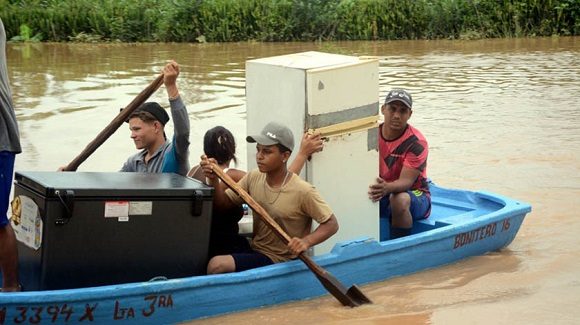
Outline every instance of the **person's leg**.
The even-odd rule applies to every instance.
[[[235,262],[232,255],[219,255],[211,258],[208,264],[207,269],[207,274],[215,274],[228,273],[235,272],[236,268]]]
[[[390,232],[391,212],[389,200],[389,194],[381,199],[379,203],[380,213],[380,221],[379,225],[380,227],[380,231],[379,235],[380,237],[380,241],[385,241],[390,239]]]
[[[260,267],[270,265],[275,263],[265,255],[259,252],[251,250],[251,251],[244,253],[240,253],[232,254],[234,260],[235,266],[235,272],[239,272]]]
[[[412,216],[413,221],[427,218],[430,214],[431,208],[431,200],[429,196],[423,192],[418,190],[414,191],[410,191],[408,192],[410,196],[411,200],[410,212]]]
[[[423,192],[418,190],[414,191],[408,191],[404,193],[399,193],[396,195],[392,195],[390,201],[392,213],[391,239],[399,238],[410,235],[414,220],[419,220],[428,217],[431,207],[430,197]]]
[[[265,255],[256,251],[250,250],[243,253],[235,253],[231,255],[222,255],[211,258],[208,264],[207,271],[208,274],[215,274],[237,272],[273,264],[273,261]]]
[[[410,212],[411,199],[409,193],[405,192],[401,192],[403,193],[392,194],[390,198],[390,203],[392,216],[392,220],[390,232],[390,239],[394,239],[410,235],[413,223],[412,216]]]
[[[19,291],[20,287],[18,279],[18,255],[16,239],[14,232],[10,224],[8,224],[0,229],[0,261],[2,273],[2,292]]]
[[[2,272],[2,291],[17,291],[20,289],[18,281],[18,256],[16,238],[13,230],[9,223],[7,216],[9,198],[12,181],[14,162],[14,154],[9,152],[4,151],[0,153],[0,268]]]

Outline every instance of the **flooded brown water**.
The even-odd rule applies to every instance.
[[[9,44],[8,60],[24,152],[17,156],[16,170],[55,170],[71,161],[157,73],[168,59],[176,59],[182,67],[179,85],[189,111],[192,124],[191,163],[201,154],[202,136],[208,128],[220,124],[232,129],[239,143],[240,168],[245,168],[245,135],[244,62],[248,59],[312,50],[354,55],[380,56],[380,98],[392,87],[406,87],[414,95],[414,114],[409,122],[423,131],[430,143],[429,176],[441,186],[491,191],[529,202],[533,207],[513,243],[506,249],[446,266],[362,287],[376,304],[354,309],[343,308],[330,297],[243,312],[194,322],[202,324],[305,323],[348,324],[578,324],[580,319],[580,217],[580,37],[468,41],[406,41],[388,42],[181,44]],[[134,148],[127,128],[121,128],[78,169],[86,171],[117,171]],[[160,91],[152,98],[166,104],[165,92]]]

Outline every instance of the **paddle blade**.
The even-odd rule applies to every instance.
[[[365,304],[371,304],[372,302],[358,287],[357,285],[353,285],[348,289],[347,294],[352,300],[356,301],[360,304],[358,305]]]
[[[322,284],[327,290],[330,293],[340,302],[345,306],[356,307],[368,303],[372,303],[370,299],[364,295],[364,293],[355,285],[348,289],[348,290],[343,286],[341,282],[328,272],[324,272],[320,273],[315,273],[317,277]]]

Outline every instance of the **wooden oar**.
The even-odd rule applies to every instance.
[[[153,81],[124,108],[97,136],[94,140],[89,143],[84,150],[65,167],[64,167],[63,171],[76,171],[79,166],[102,144],[126,121],[131,114],[136,109],[148,99],[163,83],[163,74],[161,74]]]
[[[315,275],[327,290],[338,300],[345,306],[356,307],[363,304],[371,303],[371,301],[355,284],[347,290],[342,283],[331,274],[317,264],[309,257],[303,253],[297,256],[302,260]],[[218,165],[212,163],[211,166],[213,172],[248,204],[285,244],[288,244],[291,239],[285,232],[274,220],[263,207],[259,204],[239,185],[235,182],[226,174],[222,170]]]

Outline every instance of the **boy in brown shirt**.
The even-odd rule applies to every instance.
[[[286,127],[272,121],[264,127],[260,135],[246,137],[247,142],[257,143],[256,161],[259,168],[250,172],[239,181],[240,186],[251,195],[292,238],[288,245],[285,245],[254,211],[254,231],[250,249],[246,252],[215,256],[208,262],[208,274],[236,272],[289,260],[313,246],[326,240],[338,231],[338,222],[331,209],[313,186],[288,170],[287,162],[294,147],[293,133]],[[214,199],[216,208],[226,208],[243,203],[242,199],[229,189],[224,192],[222,187],[226,186],[211,172],[210,159],[202,158],[201,164],[205,174],[216,189]],[[311,233],[312,219],[320,225]]]

